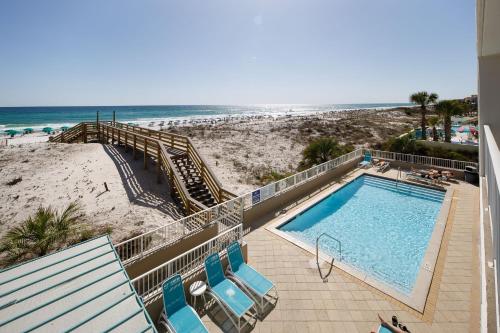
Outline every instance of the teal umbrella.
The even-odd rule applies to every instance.
[[[42,131],[48,134],[52,133],[53,131],[54,130],[50,127],[46,127],[42,129]]]
[[[33,131],[33,128],[24,128],[23,130],[25,134],[33,133],[34,129]]]
[[[18,131],[13,129],[10,129],[6,130],[3,132],[12,137],[15,135],[21,133]]]
[[[70,128],[67,126],[62,126],[60,129],[64,132],[68,130]]]

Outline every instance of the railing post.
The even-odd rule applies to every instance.
[[[97,134],[97,138],[99,142],[101,142],[100,131],[99,116],[99,112],[98,110],[96,114],[96,118]]]
[[[143,239],[145,238],[141,237],[140,240],[140,251],[141,255],[140,253],[141,258],[143,257],[144,253],[144,248]]]
[[[60,139],[61,143],[64,143],[64,133],[62,130],[61,135],[61,141]]]
[[[136,152],[137,138],[135,134],[134,133],[133,140],[133,159],[135,160],[137,159]]]
[[[148,146],[147,148],[148,144],[147,145],[148,141],[145,137],[144,142],[144,169],[147,169],[147,152]]]
[[[161,156],[160,147],[161,143],[159,142],[158,141],[157,156],[157,183],[160,184],[161,182]]]
[[[125,132],[124,145],[125,143],[125,152],[127,152],[128,146],[128,132]]]
[[[83,142],[86,143],[87,143],[87,124],[84,123],[83,126]]]

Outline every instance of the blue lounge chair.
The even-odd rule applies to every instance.
[[[194,333],[208,333],[208,331],[196,312],[191,306],[187,305],[182,280],[180,275],[176,274],[164,282],[162,286],[163,294],[164,310],[161,315],[160,319],[160,323],[164,325],[170,332],[177,333],[191,332]]]
[[[241,329],[247,324],[251,325],[249,322],[257,317],[253,315],[258,313],[255,308],[255,303],[231,281],[225,277],[221,262],[218,253],[214,253],[205,259],[205,270],[207,275],[208,285],[206,293],[216,301],[232,322],[238,331],[241,332]]]
[[[370,152],[368,150],[366,153],[365,151],[364,159],[359,164],[360,167],[366,167],[372,164],[372,157]]]
[[[272,282],[257,271],[252,267],[244,262],[243,257],[239,243],[237,241],[230,244],[227,249],[228,258],[229,264],[227,273],[242,289],[246,291],[248,295],[252,297],[258,306],[261,314],[263,313],[265,305],[266,299],[270,301],[277,301],[278,297],[278,293],[276,287]],[[275,295],[271,295],[271,290],[274,290]]]

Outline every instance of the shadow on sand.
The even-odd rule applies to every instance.
[[[101,146],[115,164],[120,176],[130,202],[141,206],[155,209],[175,219],[185,217],[171,198],[169,185],[164,178],[161,184],[157,184],[157,177],[155,163],[150,160],[148,162],[149,168],[145,170],[141,159],[134,160],[132,154],[127,154],[122,147],[106,144]]]

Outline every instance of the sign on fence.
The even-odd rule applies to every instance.
[[[252,192],[252,205],[254,205],[260,202],[261,198],[260,193],[260,189],[257,190]]]

